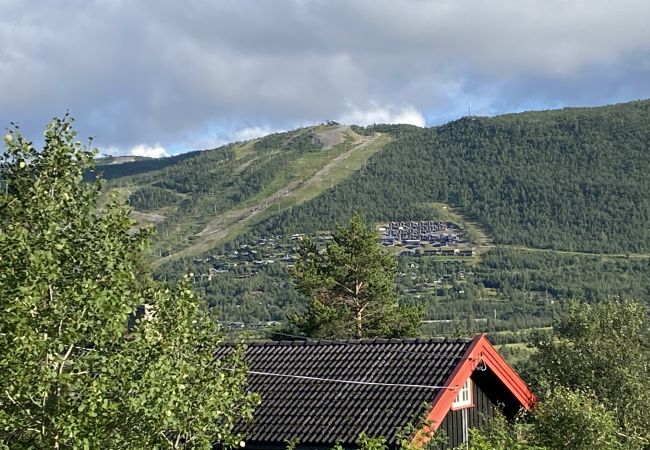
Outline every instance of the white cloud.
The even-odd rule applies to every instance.
[[[132,147],[128,150],[127,154],[133,156],[141,156],[153,158],[159,158],[169,156],[167,152],[164,147],[159,144],[152,145],[152,146],[144,144],[139,144]]]
[[[129,152],[136,144],[158,142],[169,153],[213,146],[215,142],[254,138],[271,131],[338,118],[354,123],[400,122],[424,125],[423,113],[432,125],[436,117],[453,117],[465,113],[468,100],[496,113],[541,106],[601,104],[650,96],[650,2],[646,0],[493,0],[354,0],[279,0],[264,3],[256,0],[175,2],[171,0],[113,0],[40,2],[37,9],[27,0],[0,1],[0,126],[17,120],[26,134],[37,136],[48,119],[69,109],[77,119],[78,132]],[[210,131],[206,145],[193,145],[194,137],[202,138]],[[144,146],[139,151],[162,153],[153,146]]]
[[[381,106],[373,102],[365,109],[353,107],[339,118],[339,122],[350,124],[366,125],[377,124],[409,124],[424,127],[426,126],[426,120],[422,113],[412,106],[408,105],[399,107],[385,106]]]
[[[229,136],[231,141],[245,141],[254,139],[260,137],[265,136],[272,133],[278,132],[278,130],[274,130],[267,126],[261,127],[254,126],[256,127],[248,127],[238,130],[234,132]]]
[[[184,144],[178,148],[168,148],[169,152],[173,154],[181,153],[190,150],[202,150],[216,148],[234,142],[251,140],[273,133],[285,130],[276,129],[269,126],[253,126],[243,127],[239,124],[231,124],[228,126],[213,124],[203,129],[198,129],[186,136],[184,140]]]

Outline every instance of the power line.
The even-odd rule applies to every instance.
[[[398,387],[437,390],[444,389],[456,390],[457,387],[448,386],[428,385],[393,383],[376,382],[349,380],[301,375],[248,370],[247,373],[255,375],[272,377],[287,378],[334,383],[361,385],[384,387]],[[477,359],[474,357],[469,357],[459,356],[447,353],[421,352],[408,350],[383,348],[385,353],[398,353],[410,355],[416,355],[420,359],[434,359],[447,358],[456,360],[471,359]],[[331,345],[337,345],[352,346],[367,345],[371,342],[366,342],[326,341]],[[279,332],[270,332],[277,335],[302,339],[305,342],[320,342],[320,340],[312,339],[302,336]],[[236,370],[231,368],[224,368],[224,370]]]
[[[348,384],[373,386],[390,387],[418,388],[436,390],[445,389],[456,390],[458,387],[450,386],[420,385],[414,384],[389,383],[377,382],[371,382],[351,380],[336,379],[298,375],[256,371],[248,370],[247,373],[256,375],[287,378],[291,378],[312,381],[329,382],[333,383]],[[230,368],[223,368],[223,370],[233,371],[236,369]]]

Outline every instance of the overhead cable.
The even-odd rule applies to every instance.
[[[387,383],[337,379],[299,375],[289,374],[285,374],[248,370],[247,373],[256,375],[298,379],[312,381],[336,383],[344,384],[365,385],[369,386],[392,387],[415,388],[435,390],[446,389],[454,390],[458,388],[454,386],[417,385],[417,384]],[[236,369],[228,368],[222,368],[225,370],[233,371]]]

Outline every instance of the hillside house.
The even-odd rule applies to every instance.
[[[284,449],[289,441],[297,441],[297,449],[331,449],[337,442],[346,448],[355,448],[357,439],[362,432],[372,437],[384,437],[390,448],[395,448],[401,435],[410,427],[409,440],[419,445],[428,441],[431,431],[444,430],[451,448],[468,441],[468,429],[483,426],[498,406],[508,418],[534,406],[536,399],[525,383],[482,334],[472,339],[421,340],[383,339],[355,341],[275,341],[249,344],[245,353],[249,366],[249,389],[260,394],[262,401],[256,409],[253,423],[236,425],[236,430],[244,436],[247,449]],[[220,347],[217,356],[226,354],[232,347]]]

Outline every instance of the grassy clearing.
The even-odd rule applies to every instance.
[[[503,355],[510,365],[514,366],[515,368],[520,367],[535,353],[535,349],[531,348],[525,343],[510,343],[495,346],[499,353]]]
[[[254,145],[258,142],[257,138],[256,140],[252,140],[240,145],[235,146],[234,150],[235,152],[235,156],[236,160],[239,160],[254,153]]]
[[[606,259],[646,259],[650,258],[650,253],[627,253],[623,254],[601,253],[595,253],[571,251],[564,250],[548,249],[528,247],[516,245],[504,244],[499,244],[499,247],[504,248],[509,248],[520,251],[539,252],[553,253],[579,256],[596,257]]]
[[[547,327],[540,327],[526,328],[516,329],[516,333],[520,334],[525,333],[530,333],[538,331],[549,332],[553,330],[552,325]],[[492,332],[491,334],[495,336],[511,336],[515,333],[511,330],[507,330],[503,331]]]
[[[270,200],[268,207],[262,210],[253,218],[245,223],[246,227],[252,225],[282,211],[305,202],[319,195],[326,190],[332,188],[358,170],[362,170],[366,163],[368,158],[378,151],[392,139],[387,135],[378,135],[370,139],[354,142],[347,142],[317,155],[308,155],[294,162],[295,170],[292,182],[275,191],[266,200]],[[233,237],[243,230],[234,228],[227,238]]]
[[[299,177],[303,179],[302,187],[281,200],[281,208],[296,205],[309,200],[344,180],[355,172],[364,168],[369,158],[387,144],[392,138],[387,135],[380,134],[370,139],[365,139],[359,142],[346,142],[328,150],[336,156],[328,163],[322,161],[305,159],[295,162],[300,169]]]
[[[428,205],[432,209],[434,216],[440,220],[453,222],[461,226],[469,238],[470,241],[480,247],[485,247],[490,245],[493,241],[478,223],[470,220],[458,209],[450,206],[444,203],[434,202]]]

